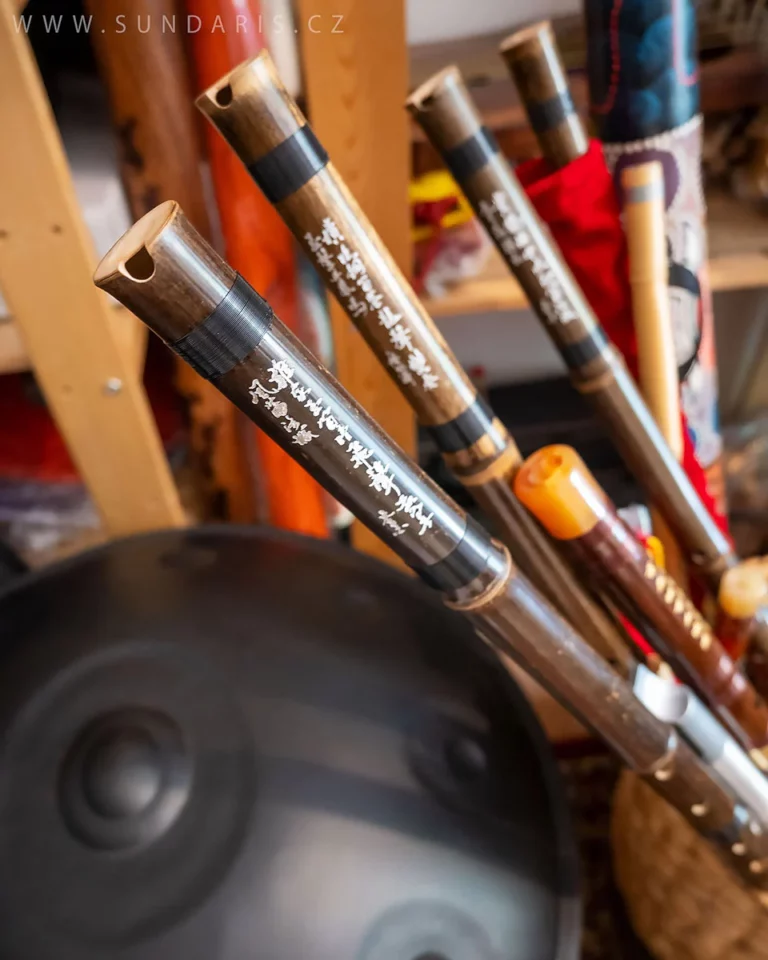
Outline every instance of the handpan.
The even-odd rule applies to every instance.
[[[512,679],[459,615],[447,610],[419,584],[341,546],[250,528],[206,527],[127,538],[21,579],[0,593],[0,955],[4,960],[453,960],[569,960],[578,956],[580,925],[573,844],[561,785],[545,737]]]

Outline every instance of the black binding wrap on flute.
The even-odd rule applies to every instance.
[[[463,182],[478,171],[484,168],[499,151],[499,146],[494,136],[487,127],[483,126],[469,138],[445,153],[443,158],[446,165],[459,183]]]
[[[249,172],[269,201],[273,204],[279,203],[302,187],[328,164],[329,156],[317,139],[309,125],[305,124],[292,135],[259,159],[247,165]]]
[[[423,582],[435,589],[449,593],[468,585],[486,570],[487,562],[493,546],[491,535],[477,522],[467,514],[467,525],[461,540],[450,553],[437,563],[426,566],[412,566],[414,570]]]
[[[602,327],[596,327],[590,335],[574,343],[563,343],[560,347],[560,351],[568,367],[572,369],[580,367],[588,363],[603,352],[609,341]]]
[[[564,121],[575,113],[575,108],[569,90],[562,90],[554,97],[542,102],[526,102],[526,108],[530,123],[533,129],[539,132],[545,132],[557,127]]]
[[[436,425],[431,425],[427,428],[443,453],[452,453],[461,451],[466,449],[488,434],[493,430],[494,414],[482,398],[478,396],[470,406],[451,421]]]
[[[213,312],[201,323],[182,338],[169,346],[207,380],[213,380],[227,373],[246,358],[259,344],[272,325],[274,314],[270,305],[238,274],[234,284]]]

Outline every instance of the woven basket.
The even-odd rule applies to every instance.
[[[635,930],[658,960],[766,960],[768,956],[768,910],[751,890],[721,862],[715,852],[688,824],[680,814],[655,794],[649,786],[630,773],[623,773],[615,795],[612,828],[614,864],[618,885],[624,897]]]

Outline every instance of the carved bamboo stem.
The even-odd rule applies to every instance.
[[[597,733],[704,833],[717,839],[730,861],[755,885],[768,887],[768,837],[750,815],[727,791],[669,725],[650,715],[626,684],[591,647],[582,640],[513,565],[506,548],[480,528],[403,453],[277,318],[265,301],[222,261],[186,220],[176,204],[167,202],[145,217],[116,244],[97,269],[94,282],[120,300],[261,427],[387,543],[427,582],[442,592],[448,605],[468,615],[482,637],[512,656]]]
[[[409,98],[408,105],[435,148],[439,150],[522,287],[568,367],[573,384],[589,400],[608,427],[625,460],[676,533],[695,566],[715,588],[724,570],[736,562],[729,543],[712,519],[683,470],[668,447],[622,360],[607,340],[602,327],[489,131],[485,128],[456,68],[448,68],[429,80]]]

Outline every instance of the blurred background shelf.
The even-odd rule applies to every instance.
[[[724,194],[712,194],[708,198],[710,261],[710,281],[714,291],[746,289],[768,286],[768,219],[753,208]],[[523,309],[528,305],[525,295],[494,248],[483,271],[477,276],[458,285],[442,297],[425,299],[425,305],[433,317],[442,317]]]

